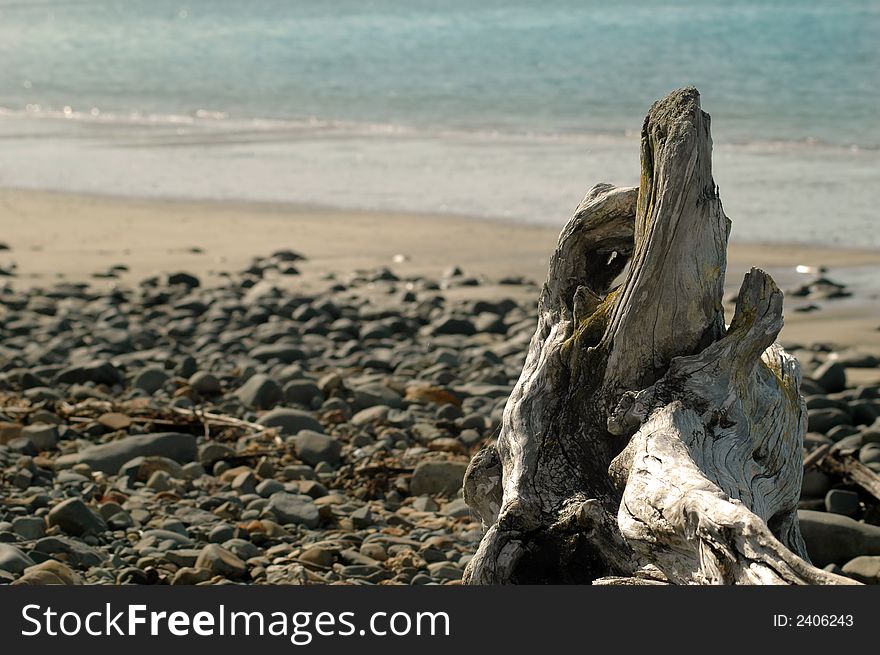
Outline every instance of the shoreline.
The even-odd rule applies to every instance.
[[[252,259],[286,247],[307,256],[298,275],[275,281],[304,290],[315,288],[327,274],[346,275],[358,269],[388,267],[400,275],[439,275],[447,268],[458,264],[467,274],[482,277],[483,285],[454,290],[459,295],[494,297],[511,294],[521,299],[536,299],[540,287],[500,286],[494,283],[502,277],[520,276],[541,285],[562,224],[557,227],[510,220],[421,212],[353,210],[273,202],[143,198],[2,188],[0,192],[0,223],[4,224],[2,239],[12,250],[0,251],[0,269],[17,265],[15,277],[2,277],[0,281],[18,288],[45,286],[61,281],[85,281],[94,285],[135,284],[149,276],[183,269],[203,278],[208,285],[220,282],[226,272],[245,269]],[[786,297],[786,326],[781,339],[801,343],[828,341],[880,349],[880,310],[876,301],[880,290],[869,283],[880,278],[880,251],[815,245],[750,243],[733,240],[728,251],[727,296],[736,291],[743,274],[752,266],[766,268],[784,290],[805,282],[811,277],[795,273],[795,265],[828,266],[828,276],[852,285],[853,298],[818,302],[822,310],[805,314],[792,310],[809,302],[804,298]],[[113,278],[95,278],[115,265],[128,267]]]
[[[586,137],[584,142],[563,139],[501,138],[384,133],[372,134],[306,132],[273,133],[271,138],[235,130],[227,133],[187,128],[92,129],[85,125],[34,125],[32,130],[0,118],[0,132],[6,145],[0,160],[0,176],[6,188],[39,191],[48,188],[61,193],[152,199],[175,202],[216,202],[222,199],[295,208],[448,215],[561,227],[588,189],[600,181],[622,186],[638,183],[638,137]],[[739,242],[739,233],[749,235],[748,242],[826,243],[836,246],[880,248],[872,228],[876,215],[870,182],[875,179],[880,151],[827,150],[807,145],[802,150],[765,146],[717,144],[714,151],[714,174],[728,214],[735,220],[733,239]]]
[[[237,142],[263,143],[266,139],[306,138],[315,133],[372,138],[389,137],[419,139],[440,137],[480,139],[486,141],[561,141],[583,143],[638,144],[640,132],[631,128],[610,129],[597,126],[567,129],[563,127],[540,129],[511,125],[489,128],[482,125],[445,125],[434,123],[401,123],[308,116],[268,117],[243,115],[235,116],[215,116],[192,113],[164,113],[107,111],[93,115],[83,111],[65,112],[63,108],[42,107],[37,110],[0,105],[0,119],[73,126],[77,128],[97,130],[118,128],[136,130],[186,129],[193,134],[213,135],[222,143],[224,136],[230,136]],[[795,137],[759,137],[750,139],[735,132],[713,142],[713,148],[750,150],[763,152],[798,151],[826,151],[855,155],[880,151],[880,142],[857,143],[805,136]]]

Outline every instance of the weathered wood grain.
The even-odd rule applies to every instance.
[[[782,324],[782,295],[767,273],[754,269],[745,277],[730,328],[726,329],[722,301],[729,224],[712,177],[710,119],[700,108],[698,91],[690,87],[674,92],[651,108],[641,132],[642,172],[639,189],[597,185],[587,195],[560,236],[539,301],[537,325],[521,375],[507,403],[498,441],[474,457],[465,479],[465,500],[481,517],[487,530],[464,576],[472,584],[509,583],[596,582],[600,584],[835,583],[850,582],[809,565],[798,527],[796,509],[802,474],[801,449],[807,414],[798,389],[800,377],[798,362],[774,342]]]

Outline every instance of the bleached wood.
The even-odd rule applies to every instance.
[[[820,469],[835,476],[841,477],[850,483],[858,486],[880,501],[880,476],[875,472],[850,454],[845,454],[838,452],[830,452],[826,450],[823,456],[818,458],[817,465]]]
[[[699,93],[692,87],[674,92],[651,108],[642,131],[642,173],[639,189],[598,185],[589,192],[561,234],[538,305],[538,324],[520,377],[506,405],[499,440],[472,460],[464,483],[465,498],[488,528],[464,576],[468,583],[597,582],[601,584],[726,583],[836,583],[849,581],[810,566],[798,528],[796,507],[802,473],[800,449],[806,425],[797,361],[773,343],[782,325],[782,295],[767,274],[754,269],[745,277],[730,330],[725,330],[722,297],[729,227],[711,173],[710,121],[699,105]],[[611,288],[629,261],[630,266],[622,286]]]

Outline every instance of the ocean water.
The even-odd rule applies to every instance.
[[[355,208],[452,213],[562,225],[590,185],[602,181],[634,185],[638,177],[638,130],[650,104],[673,88],[695,84],[713,121],[716,177],[737,239],[880,247],[877,210],[880,179],[880,3],[875,0],[617,0],[474,1],[470,0],[308,0],[0,0],[0,185],[144,196],[280,201]]]

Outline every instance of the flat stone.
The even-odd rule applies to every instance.
[[[139,456],[164,456],[179,462],[189,462],[196,458],[196,440],[193,435],[180,433],[154,433],[152,434],[129,436],[104,444],[89,447],[75,454],[63,455],[56,460],[56,467],[60,468],[71,467],[77,464],[87,464],[94,470],[116,475],[122,465]]]
[[[328,490],[320,483],[314,480],[306,479],[298,482],[298,486],[299,492],[314,499],[322,498],[328,495]]]
[[[188,381],[189,386],[200,394],[207,396],[218,394],[222,391],[220,382],[216,376],[208,372],[197,372],[190,377]]]
[[[435,386],[420,383],[407,386],[405,398],[410,401],[418,403],[443,405],[449,403],[456,404],[460,404],[461,402],[457,395],[447,389]]]
[[[207,474],[207,473],[203,465],[199,462],[190,462],[182,467],[185,480],[195,480]]]
[[[50,527],[56,526],[66,533],[73,536],[97,535],[107,531],[107,526],[103,519],[79,498],[71,498],[56,505],[50,510],[47,516],[47,522]]]
[[[876,400],[857,400],[849,403],[849,408],[853,417],[853,423],[857,425],[872,425],[880,416],[880,401]]]
[[[880,555],[880,527],[862,523],[841,515],[807,510],[798,510],[801,531],[810,557],[814,565],[823,567],[828,564],[846,562],[860,555]]]
[[[453,495],[461,489],[463,478],[468,466],[467,462],[449,461],[426,461],[416,465],[410,484],[410,493],[414,495],[437,494]]]
[[[416,511],[425,512],[437,512],[439,509],[437,502],[429,496],[418,496],[412,500],[412,506]]]
[[[60,485],[66,485],[71,484],[79,486],[90,481],[91,477],[82,474],[70,469],[66,469],[59,471],[56,477],[56,482]]]
[[[238,474],[232,481],[231,488],[241,494],[252,494],[256,492],[257,479],[252,471],[245,471]]]
[[[114,530],[123,530],[135,526],[135,522],[131,515],[124,511],[120,511],[113,514],[106,519],[107,524],[109,529]]]
[[[266,427],[278,428],[282,435],[294,435],[304,430],[308,430],[319,433],[324,433],[323,427],[310,413],[297,409],[279,408],[268,412],[258,419],[257,423]]]
[[[34,565],[33,560],[17,547],[11,544],[5,543],[0,543],[0,570],[6,571],[15,574],[19,574],[29,567]]]
[[[208,536],[208,542],[215,543],[221,544],[233,538],[235,532],[232,526],[225,524],[221,524],[212,529]]]
[[[208,442],[199,447],[198,452],[198,460],[204,466],[209,467],[219,461],[232,458],[236,456],[236,450],[229,445],[217,442]]]
[[[812,433],[808,432],[804,437],[804,446],[808,451],[812,451],[823,445],[828,445],[830,446],[834,444],[834,440],[824,435],[817,433]]]
[[[431,576],[443,580],[461,580],[463,573],[462,569],[461,569],[448,562],[435,562],[437,563],[428,564],[427,568]]]
[[[287,364],[306,359],[307,355],[303,350],[295,346],[289,344],[279,343],[262,345],[255,348],[250,352],[251,357],[259,361],[267,362],[274,360],[280,361]]]
[[[120,371],[109,362],[99,360],[68,367],[59,372],[56,377],[56,382],[62,384],[81,384],[89,382],[111,386],[124,383],[124,379]]]
[[[349,422],[356,427],[362,427],[377,423],[381,423],[386,420],[391,409],[390,407],[383,405],[376,405],[362,410],[354,414]]]
[[[275,380],[264,374],[255,374],[248,379],[245,383],[234,392],[243,405],[255,409],[269,409],[278,403],[282,397],[282,389]]]
[[[103,519],[106,520],[117,513],[126,511],[116,502],[109,501],[99,505],[98,512]]]
[[[473,322],[467,319],[452,317],[447,317],[439,320],[431,327],[431,333],[435,335],[464,335],[468,336],[476,333],[476,328]]]
[[[807,409],[815,409],[836,408],[844,411],[848,411],[848,406],[846,402],[842,400],[828,397],[827,395],[821,394],[816,395],[811,395],[805,398]]]
[[[180,520],[177,518],[169,517],[161,520],[157,526],[161,529],[171,531],[181,535],[188,536],[187,526]]]
[[[828,360],[836,362],[847,368],[876,368],[880,367],[880,358],[872,354],[859,351],[856,349],[849,349],[842,351],[834,352],[829,355]]]
[[[871,585],[876,585],[880,584],[880,556],[859,556],[847,562],[842,568],[842,573],[847,576],[866,584]]]
[[[316,475],[313,467],[305,464],[299,464],[297,465],[291,465],[287,466],[282,469],[282,475],[285,480],[316,480]]]
[[[276,480],[272,479],[265,479],[256,486],[255,492],[263,498],[268,498],[273,494],[284,490],[284,485]]]
[[[335,562],[338,549],[325,547],[317,545],[308,548],[300,554],[299,559],[316,565],[329,568]]]
[[[337,462],[341,459],[342,446],[335,438],[305,428],[299,432],[294,439],[294,444],[297,457],[306,463],[313,466],[323,462],[332,464]]]
[[[143,391],[148,394],[152,395],[161,389],[168,380],[169,376],[164,369],[156,367],[150,367],[142,370],[135,378],[133,382],[134,387]]]
[[[194,567],[202,551],[198,549],[190,548],[182,548],[184,549],[169,550],[164,553],[164,558],[168,561],[180,567]]]
[[[196,568],[207,570],[214,574],[222,576],[230,579],[239,579],[244,577],[247,573],[247,566],[241,559],[234,554],[218,545],[214,544],[208,544],[201,551],[196,562]]]
[[[350,518],[355,529],[363,529],[371,526],[374,522],[373,516],[369,506],[365,505],[351,513]]]
[[[156,583],[158,579],[158,575],[155,569],[151,568],[147,571],[135,566],[131,566],[120,569],[116,576],[116,584],[121,585],[151,585]],[[152,564],[152,558],[150,558],[150,564]],[[148,566],[146,563],[142,566]]]
[[[273,252],[271,256],[275,259],[282,262],[292,262],[306,260],[305,256],[290,249],[281,249]]]
[[[19,423],[7,421],[0,421],[0,445],[4,445],[10,442],[21,437],[23,425]]]
[[[24,396],[33,402],[47,402],[60,401],[64,399],[64,397],[62,393],[56,389],[45,387],[34,387],[24,391]]]
[[[459,441],[467,448],[470,448],[478,444],[483,439],[479,431],[472,429],[463,429],[458,436]]]
[[[29,456],[35,456],[38,454],[38,450],[31,441],[23,437],[19,437],[8,442],[7,446],[9,450]],[[31,485],[29,479],[26,484],[15,482],[13,482],[14,486],[24,489]],[[27,475],[31,475],[30,471],[22,471],[22,474]]]
[[[309,380],[292,380],[283,387],[284,398],[286,402],[297,404],[309,407],[315,398],[323,399],[323,394],[316,384]]]
[[[829,476],[824,472],[813,469],[804,473],[802,481],[801,498],[823,498],[831,487],[832,482]]]
[[[29,513],[32,513],[39,509],[47,507],[51,504],[52,499],[48,494],[41,492],[31,494],[26,497],[21,499],[17,504]]]
[[[173,489],[173,485],[171,476],[166,471],[158,470],[153,472],[146,483],[146,487],[157,492],[165,492]]]
[[[344,578],[349,577],[362,579],[368,582],[375,583],[391,578],[391,573],[380,566],[376,565],[366,565],[357,564],[342,567],[338,573]]]
[[[106,561],[108,556],[102,551],[91,547],[75,539],[58,536],[47,536],[37,541],[33,547],[33,551],[49,555],[61,555],[68,564],[76,568],[86,568],[92,566],[100,566]]]
[[[277,539],[290,536],[290,533],[279,524],[274,521],[264,518],[259,521],[260,526],[262,527],[262,531],[270,538]]]
[[[61,581],[61,584],[70,585],[79,585],[83,583],[82,578],[71,568],[62,562],[52,559],[48,559],[44,562],[41,562],[25,569],[24,573],[26,577],[37,572],[46,572],[51,574]]]
[[[132,422],[130,417],[124,414],[117,412],[108,412],[98,417],[97,422],[110,430],[126,430],[131,426]]]
[[[800,388],[802,394],[806,396],[813,395],[823,395],[827,392],[823,388],[814,381],[808,377],[802,377]]]
[[[259,547],[247,540],[239,538],[232,538],[223,543],[222,547],[235,555],[245,562],[255,557],[262,555],[262,551]]]
[[[30,516],[18,517],[12,521],[12,532],[27,540],[35,540],[41,538],[45,535],[46,525],[43,518]]]
[[[52,424],[39,423],[26,426],[21,429],[20,437],[25,438],[33,444],[37,451],[43,451],[53,449],[57,444],[59,435],[57,426]]]
[[[860,448],[858,455],[860,461],[864,464],[869,465],[875,463],[880,463],[880,443],[871,442],[864,445]]]
[[[139,456],[127,462],[120,467],[118,474],[120,476],[128,477],[134,481],[139,482],[146,482],[155,472],[160,471],[167,473],[171,478],[180,479],[184,479],[185,475],[182,466],[174,460],[167,457],[157,456]]]
[[[178,272],[167,275],[166,283],[171,286],[181,285],[190,288],[196,288],[200,286],[200,282],[199,278],[192,274],[185,272]]]
[[[129,514],[132,520],[137,523],[142,525],[147,523],[151,520],[153,516],[151,512],[145,509],[136,507],[130,510]]]
[[[354,408],[365,408],[380,405],[400,409],[404,408],[405,404],[400,393],[383,384],[375,383],[371,383],[358,386],[352,390],[353,404]]]
[[[233,468],[225,468],[224,470],[220,471],[215,470],[215,475],[223,482],[230,483],[240,474],[244,472],[251,472],[251,468],[245,465],[241,465]]]
[[[466,518],[475,516],[473,511],[463,499],[458,498],[444,505],[442,509],[442,514],[454,518]]]
[[[854,454],[860,449],[863,444],[863,434],[857,434],[842,438],[836,442],[831,451],[843,454]]]
[[[183,567],[176,572],[171,583],[173,585],[196,585],[210,580],[213,576],[212,571],[203,568]]]
[[[849,414],[837,408],[808,409],[808,431],[826,434],[833,428],[837,426],[851,424],[851,418]]]
[[[171,542],[177,547],[188,548],[192,547],[194,544],[193,540],[184,534],[170,530],[154,528],[143,531],[142,541],[146,540],[152,543]]]
[[[284,492],[278,492],[271,495],[265,510],[269,512],[282,524],[301,524],[309,528],[316,528],[320,521],[318,508],[309,496]]]
[[[59,425],[64,422],[59,415],[46,409],[38,409],[31,414],[30,415],[30,420],[31,424],[42,424]]]
[[[318,387],[324,394],[329,395],[342,390],[345,388],[344,382],[340,374],[336,372],[329,372],[320,377],[320,379],[316,382]]]
[[[388,560],[388,554],[385,548],[380,543],[367,542],[362,544],[359,551],[362,556],[381,562]]]
[[[831,489],[825,497],[825,507],[827,512],[853,517],[857,516],[860,511],[860,502],[858,494],[851,491],[836,489]]]
[[[838,362],[834,361],[827,361],[816,369],[810,377],[829,393],[833,393],[843,391],[846,387],[846,371],[844,366]]]
[[[66,584],[63,580],[51,571],[31,571],[33,572],[23,574],[20,578],[11,583],[11,586],[35,586],[62,585]]]
[[[494,313],[480,313],[474,321],[474,326],[477,333],[498,334],[505,334],[507,331],[507,327],[502,319]]]
[[[175,369],[176,374],[184,378],[188,378],[196,373],[198,364],[194,357],[187,355],[182,358],[178,363]]]

